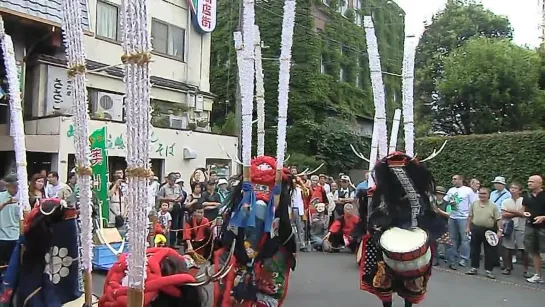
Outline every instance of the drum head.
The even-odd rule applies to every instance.
[[[489,230],[485,232],[485,237],[488,243],[492,246],[497,246],[499,242],[499,239],[496,233],[490,230]]]
[[[419,228],[408,230],[396,227],[394,227],[384,232],[380,239],[380,245],[388,251],[393,252],[401,253],[406,252],[411,252],[426,244],[428,237],[427,233],[423,230]]]

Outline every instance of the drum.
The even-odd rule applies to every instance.
[[[395,273],[404,277],[417,277],[425,275],[431,264],[432,253],[429,247],[429,240],[426,232],[419,228],[408,230],[395,227],[384,232],[380,239],[380,245],[383,250],[383,259],[387,266]]]

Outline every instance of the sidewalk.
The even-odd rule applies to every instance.
[[[486,277],[484,269],[481,262],[481,267],[478,275],[474,276],[465,275],[466,271],[468,271],[470,267],[462,267],[458,266],[456,271],[449,269],[447,264],[441,259],[440,265],[433,268],[433,270],[437,269],[442,271],[449,272],[453,273],[453,274],[466,276],[469,278],[476,278],[484,280],[493,281],[508,285],[511,285],[538,291],[545,292],[545,284],[536,284],[528,283],[523,275],[524,270],[522,265],[518,262],[514,265],[514,269],[511,273],[511,275],[503,275],[500,268],[495,268],[493,272],[496,278],[494,281]],[[534,269],[530,267],[529,270],[530,273],[534,273]]]

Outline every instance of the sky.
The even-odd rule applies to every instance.
[[[539,45],[540,30],[539,29],[541,8],[540,10],[539,0],[480,0],[484,7],[499,15],[505,16],[509,19],[514,30],[514,40],[517,44],[535,47]],[[394,0],[406,11],[406,30],[407,34],[421,35],[424,27],[423,21],[430,21],[432,16],[439,11],[443,9],[447,0]]]

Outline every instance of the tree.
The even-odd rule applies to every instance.
[[[437,83],[442,76],[443,70],[443,61],[453,50],[464,45],[471,37],[478,36],[512,39],[513,32],[508,19],[504,18],[484,9],[482,5],[476,4],[472,1],[454,0],[449,0],[444,10],[433,17],[432,22],[425,30],[417,48],[415,66],[416,70],[415,85],[415,98],[417,122],[417,133],[421,135],[429,132],[430,117],[433,109],[438,100]]]
[[[435,129],[450,134],[481,134],[510,131],[519,131],[537,126],[541,123],[532,114],[541,114],[544,109],[540,97],[538,88],[539,74],[539,58],[536,52],[516,45],[505,39],[496,39],[475,37],[471,39],[463,46],[453,51],[443,62],[442,78],[438,80],[437,89],[438,94],[431,117]]]

